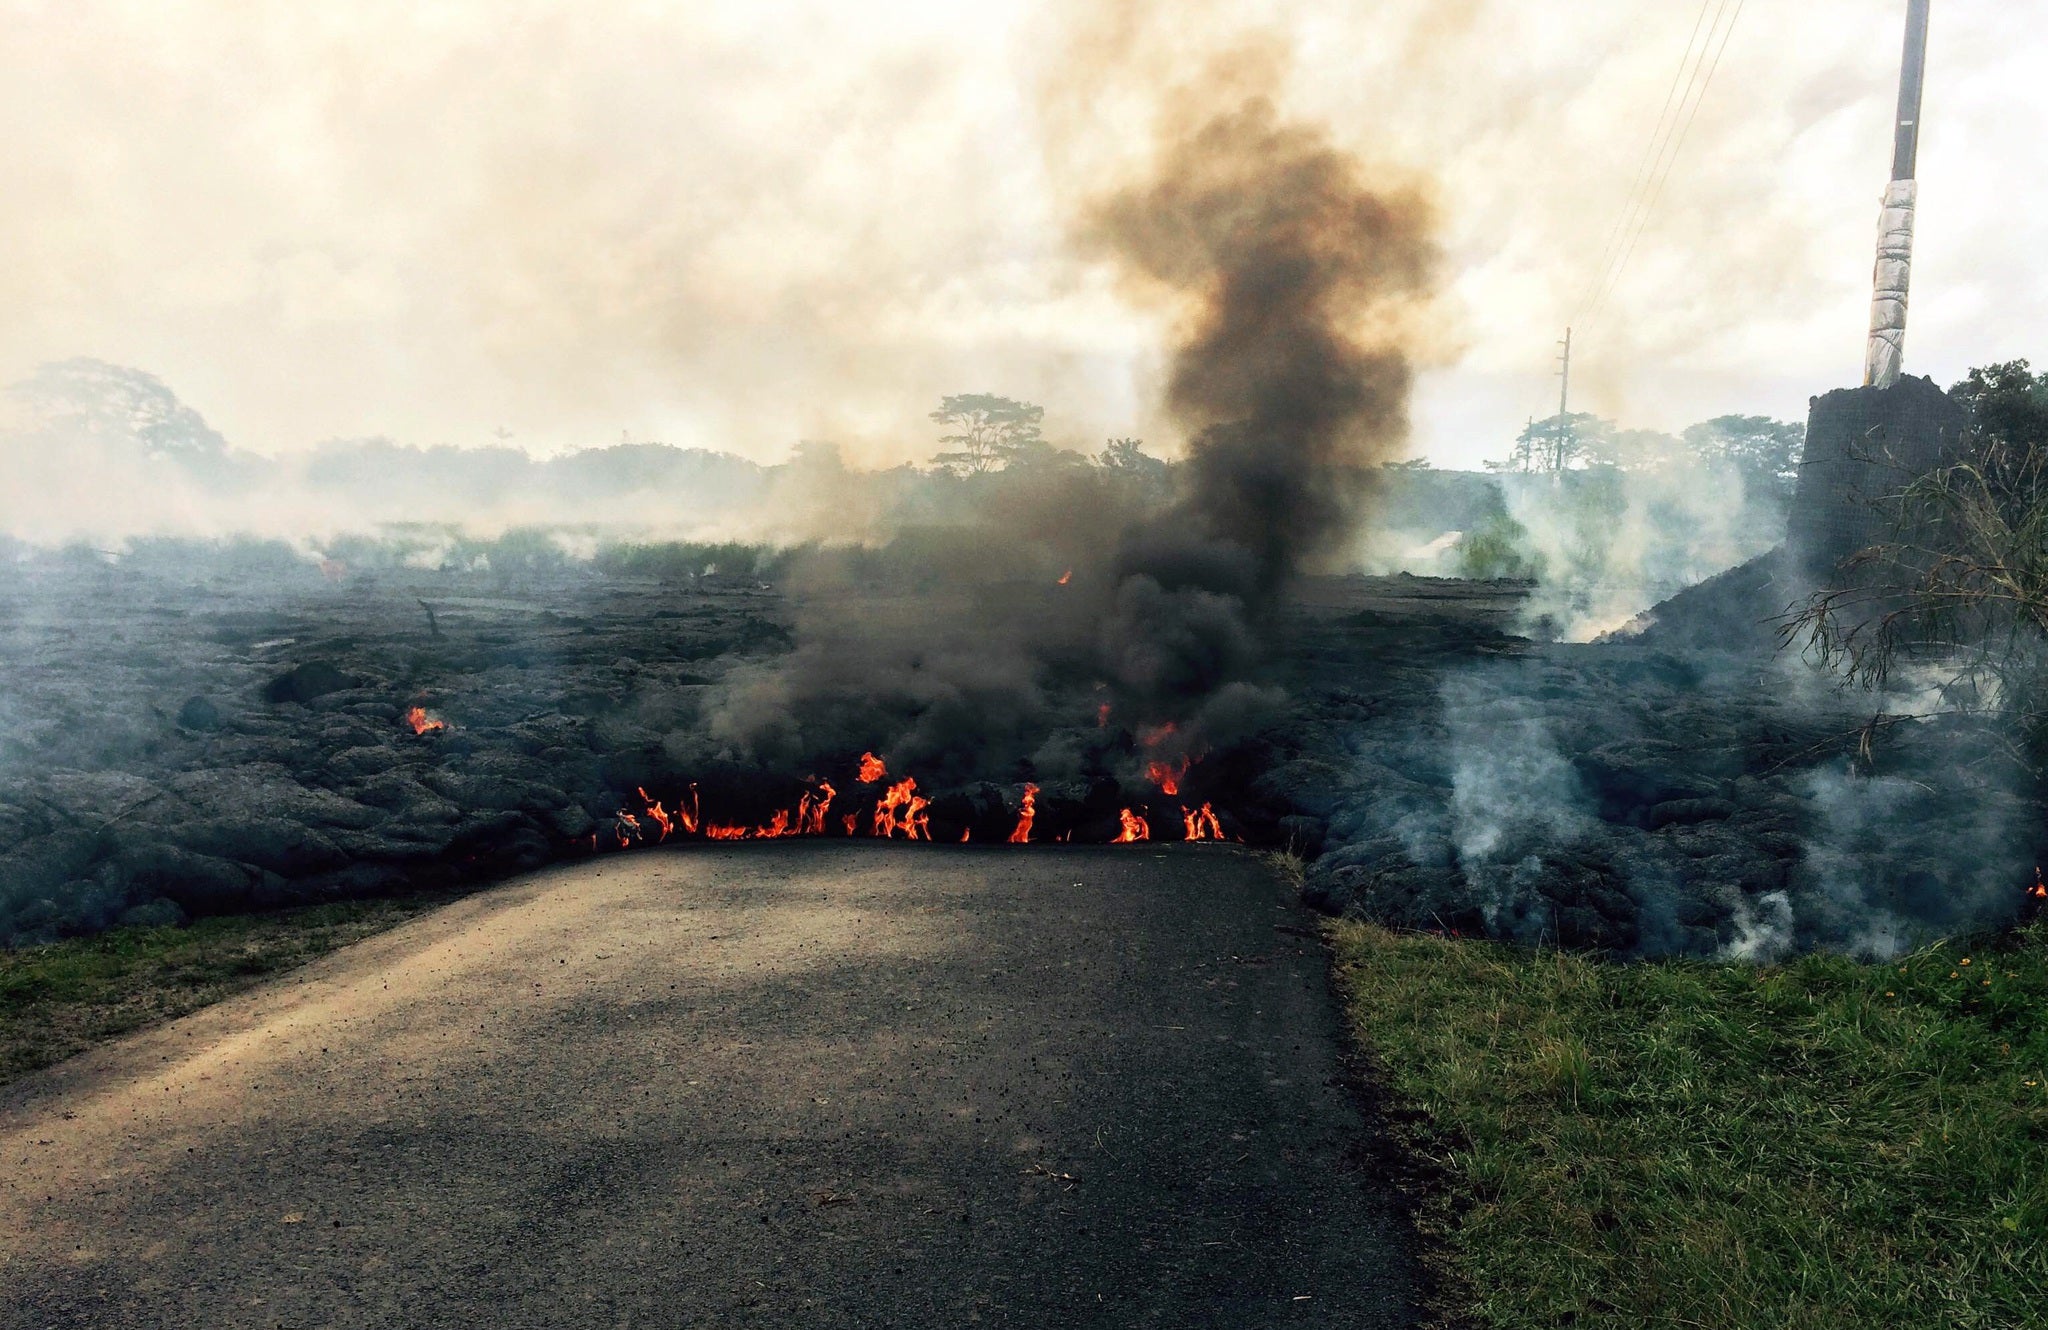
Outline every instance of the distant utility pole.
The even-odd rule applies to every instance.
[[[1866,386],[1888,388],[1901,376],[1917,195],[1917,155],[1931,0],[1909,0],[1891,179],[1884,198],[1874,282],[1874,292],[1866,359]]]
[[[1567,436],[1569,432],[1568,414],[1570,363],[1572,343],[1572,330],[1569,326],[1561,343],[1560,368],[1560,400],[1553,452],[1553,471],[1565,470]]]

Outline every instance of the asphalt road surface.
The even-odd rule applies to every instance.
[[[1323,950],[1279,879],[1255,856],[1222,847],[989,849],[795,843],[645,852],[543,873],[477,896],[337,953],[253,992],[0,1089],[0,1326],[526,1327],[1396,1326],[1413,1324],[1410,1241],[1343,1078]]]

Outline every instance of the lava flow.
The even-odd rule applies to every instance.
[[[763,821],[705,821],[699,787],[691,783],[685,796],[671,802],[658,798],[644,786],[636,787],[637,806],[619,808],[590,840],[592,849],[659,844],[684,835],[719,841],[841,836],[933,841],[931,798],[912,776],[890,781],[883,759],[865,752],[856,766],[858,783],[880,786],[869,803],[857,794],[845,802],[833,781],[813,777],[793,804],[772,810]],[[1074,841],[1076,825],[1042,826],[1041,785],[1025,783],[1013,825],[1005,838],[1009,844]],[[1080,828],[1084,838],[1122,845],[1153,840],[1156,817],[1165,816],[1142,805],[1120,809],[1114,830]],[[1212,805],[1206,802],[1197,809],[1178,808],[1186,841],[1224,839],[1220,820]],[[943,835],[959,844],[974,840],[975,825],[960,825],[948,816]],[[1073,814],[1062,809],[1061,822]]]

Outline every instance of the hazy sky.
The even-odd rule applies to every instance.
[[[479,445],[501,428],[536,449],[649,437],[778,459],[798,437],[836,439],[872,461],[928,456],[937,395],[983,389],[1042,401],[1055,439],[1088,445],[1113,432],[1171,438],[1153,413],[1161,330],[1066,246],[1076,181],[1047,166],[1043,92],[1076,57],[1071,10],[1049,3],[525,2],[297,4],[278,0],[0,0],[0,380],[50,359],[86,354],[155,371],[239,446],[279,453],[348,434]],[[1394,177],[1433,180],[1450,274],[1417,410],[1416,449],[1447,465],[1498,455],[1525,417],[1554,410],[1553,343],[1582,299],[1701,9],[1691,0],[1402,0],[1245,4],[1176,5],[1177,77],[1248,37],[1292,50],[1286,102]],[[1620,286],[1580,337],[1579,405],[1672,428],[1723,410],[1802,415],[1807,395],[1858,379],[1878,199],[1886,176],[1904,0],[1709,0],[1707,14],[1741,15],[1660,205]],[[2047,0],[1936,0],[1922,161],[1921,238],[1906,366],[1947,383],[1972,362],[2048,353]],[[1107,145],[1145,140],[1143,101],[1106,94],[1083,133]]]

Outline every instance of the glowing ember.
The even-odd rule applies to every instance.
[[[1073,576],[1073,570],[1070,568],[1063,573],[1058,580],[1058,585],[1064,586],[1069,584]]]
[[[1119,834],[1112,843],[1132,843],[1149,840],[1150,832],[1148,821],[1131,810],[1127,808],[1120,811],[1121,829]]]
[[[885,763],[871,752],[862,754],[858,771],[858,782],[865,784],[874,784],[886,779],[888,774]]]
[[[1190,841],[1223,839],[1220,822],[1210,803],[1204,803],[1198,811],[1183,810],[1186,839]]]
[[[1039,788],[1036,784],[1027,784],[1024,789],[1018,822],[1008,838],[1008,842],[1014,844],[1029,843],[1036,812],[1035,803]]]
[[[960,837],[959,843],[969,843],[971,835],[971,827],[969,828],[964,828]]]
[[[1097,717],[1097,728],[1107,728],[1112,710],[1110,703],[1103,703],[1098,706]]]
[[[430,714],[422,707],[417,705],[410,708],[404,717],[404,721],[416,735],[443,732],[449,728],[447,722]]]

